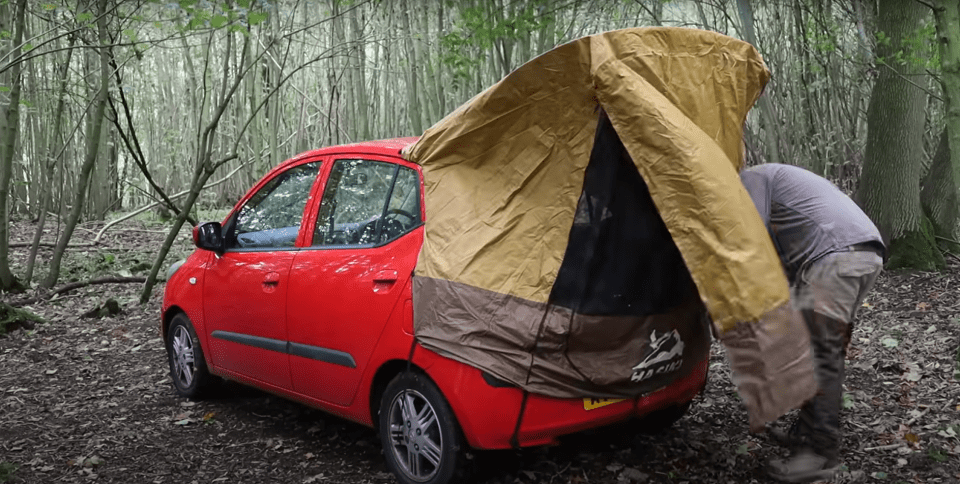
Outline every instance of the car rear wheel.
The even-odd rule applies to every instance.
[[[684,416],[689,411],[692,401],[675,404],[665,408],[654,411],[640,418],[639,423],[639,427],[643,433],[652,434],[663,432],[671,427]]]
[[[406,484],[445,484],[453,481],[460,471],[463,454],[460,449],[462,438],[454,414],[438,389],[423,373],[405,372],[394,378],[386,388],[381,401],[379,416],[379,431],[387,466],[400,482]]]
[[[215,377],[209,373],[199,341],[188,317],[182,313],[175,316],[170,323],[167,333],[166,344],[172,380],[177,393],[182,396],[190,398],[197,398],[208,392],[215,382]]]

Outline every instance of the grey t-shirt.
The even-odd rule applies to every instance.
[[[872,242],[882,243],[882,237],[874,224],[854,202],[829,181],[811,172],[795,166],[769,163],[745,169],[741,173],[741,179],[770,233],[789,278],[793,281],[797,273],[804,265],[832,252],[857,244]]]

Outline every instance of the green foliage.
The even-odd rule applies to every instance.
[[[941,448],[937,447],[930,447],[927,451],[927,456],[936,462],[941,463],[948,461],[948,455]]]
[[[218,30],[225,29],[229,33],[238,32],[244,34],[249,34],[249,27],[259,25],[269,19],[269,13],[257,10],[257,3],[250,0],[246,0],[234,2],[200,2],[196,0],[180,0],[178,4],[179,10],[176,14],[177,28],[183,32],[209,29]]]
[[[475,7],[462,9],[450,32],[440,36],[440,44],[442,53],[441,62],[452,70],[456,80],[461,81],[471,79],[475,69],[481,65],[483,57],[476,53],[490,50],[499,40],[515,40],[528,36],[531,32],[543,31],[554,27],[553,16],[542,16],[537,13],[539,5],[530,5],[513,16],[500,19],[492,18],[486,7]]]
[[[79,23],[84,24],[89,23],[95,19],[94,15],[89,12],[83,12],[76,15],[75,19]]]
[[[0,483],[4,483],[11,482],[18,467],[16,464],[6,461],[2,461],[0,464]]]
[[[877,55],[877,64],[900,65],[909,65],[921,69],[939,69],[940,65],[939,51],[936,39],[936,25],[931,21],[926,21],[915,31],[905,36],[901,41],[901,48],[887,56]],[[886,33],[879,31],[876,36],[877,47],[893,48],[892,40]]]
[[[223,15],[216,15],[211,18],[210,23],[211,27],[215,29],[219,29],[228,23],[228,18]]]
[[[955,379],[960,380],[960,346],[958,346],[956,356],[955,358],[956,364],[954,376]],[[958,433],[960,433],[960,429],[958,429]]]
[[[268,14],[266,13],[253,12],[248,14],[248,22],[251,26],[259,24],[263,22],[268,18]]]
[[[854,407],[855,400],[853,395],[849,393],[844,393],[842,397],[842,408],[848,410]]]
[[[835,39],[840,35],[840,25],[831,18],[829,25],[824,25],[812,16],[808,16],[805,31],[807,35],[806,42],[815,53],[828,54],[835,52],[837,48]]]

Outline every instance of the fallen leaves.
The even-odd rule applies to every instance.
[[[76,483],[191,482],[387,483],[394,479],[385,470],[377,435],[374,431],[262,393],[227,384],[224,397],[206,401],[189,401],[173,396],[164,348],[158,333],[159,296],[143,307],[135,304],[138,287],[124,284],[110,294],[123,304],[124,314],[99,320],[79,320],[76,316],[104,297],[105,286],[38,303],[30,308],[49,321],[30,332],[19,330],[0,340],[0,461],[17,466],[15,482],[26,484],[53,482]],[[960,312],[955,295],[960,283],[960,267],[953,266],[946,276],[885,273],[863,307],[857,320],[844,393],[844,477],[836,482],[866,482],[874,478],[890,482],[951,482],[960,476],[960,386],[954,378],[960,341]],[[748,434],[742,402],[737,399],[723,355],[717,352],[710,361],[710,386],[672,430],[661,434],[637,436],[616,430],[621,440],[605,439],[591,447],[579,440],[564,441],[559,447],[510,452],[506,462],[485,466],[476,484],[625,483],[695,482],[699,483],[768,482],[762,470],[766,460],[779,457],[781,450],[768,441]],[[135,233],[145,252],[158,245],[163,233],[153,241]]]

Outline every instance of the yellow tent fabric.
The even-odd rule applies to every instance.
[[[406,158],[423,166],[427,215],[425,242],[416,268],[419,277],[445,281],[538,304],[547,303],[565,252],[601,110],[606,112],[643,179],[696,284],[701,298],[721,333],[740,321],[754,321],[789,301],[787,283],[768,235],[738,177],[742,156],[742,125],[770,76],[758,52],[747,43],[714,32],[676,28],[634,28],[593,35],[565,44],[522,66],[427,130],[405,153]]]

